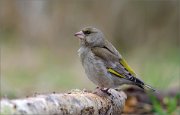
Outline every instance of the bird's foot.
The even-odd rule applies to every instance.
[[[112,94],[108,92],[109,88],[103,88],[97,87],[95,91],[92,93],[102,96],[108,95],[109,96]]]
[[[110,96],[112,94],[108,92],[109,88],[101,88],[100,90],[104,93],[108,94]]]

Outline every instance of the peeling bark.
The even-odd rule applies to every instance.
[[[119,92],[113,89],[109,89],[107,94],[100,92],[102,93],[96,92],[96,94],[84,91],[78,90],[74,90],[69,93],[57,94],[35,95],[37,96],[20,99],[16,99],[12,100],[6,99],[2,99],[0,103],[1,103],[0,113],[3,114],[48,114],[69,115],[120,115],[123,109],[126,97],[125,93],[121,91]]]

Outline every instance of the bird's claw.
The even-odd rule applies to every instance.
[[[112,94],[108,92],[109,88],[101,88],[100,90],[104,93],[108,94],[110,96]]]
[[[107,94],[109,96],[112,94],[108,92],[109,88],[101,88],[97,87],[95,91],[92,93],[97,94],[98,94],[102,96],[102,95],[106,95]]]

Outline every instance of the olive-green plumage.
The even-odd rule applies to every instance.
[[[123,84],[129,84],[136,85],[142,88],[146,87],[155,91],[153,88],[146,84],[138,78],[134,71],[131,68],[114,47],[111,43],[106,40],[102,32],[99,30],[95,28],[91,27],[86,27],[81,30],[74,35],[81,39],[80,40],[81,47],[78,51],[82,64],[89,79],[98,86],[102,88],[113,88],[119,86]]]

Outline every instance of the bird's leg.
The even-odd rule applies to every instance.
[[[108,88],[96,87],[95,91],[93,93],[97,94],[98,93],[106,93],[108,90]]]
[[[107,95],[110,96],[112,94],[110,93],[109,92],[109,88],[97,87],[96,87],[95,91],[92,92],[95,94],[99,94],[97,95],[103,96]]]
[[[112,94],[108,92],[109,88],[101,88],[100,90],[104,93],[109,94],[107,95],[111,95]]]

